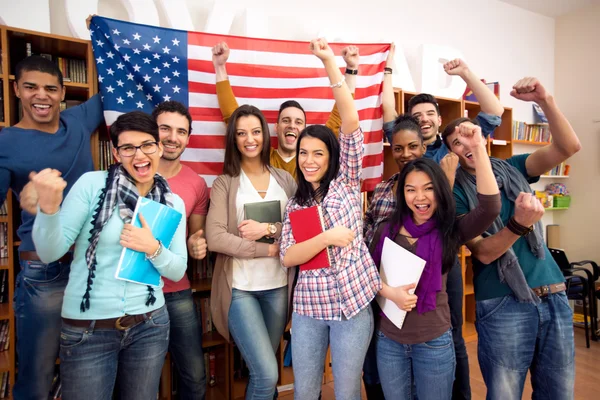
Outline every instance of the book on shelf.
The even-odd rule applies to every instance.
[[[520,121],[513,121],[512,132],[512,139],[522,141],[526,141],[534,143],[548,143],[552,142],[552,138],[550,130],[547,125],[532,124],[528,124],[524,122]]]
[[[296,243],[300,243],[310,239],[324,232],[325,228],[321,206],[313,206],[291,212],[289,215],[292,232]],[[306,263],[300,265],[300,270],[303,271],[331,267],[331,261],[330,256],[327,246]]]
[[[565,161],[555,167],[551,170],[544,174],[542,175],[545,176],[568,176],[570,172],[570,165],[565,163],[567,162]]]

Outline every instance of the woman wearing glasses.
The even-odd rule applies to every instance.
[[[75,244],[75,250],[69,280],[64,294],[60,348],[62,390],[64,399],[111,399],[116,384],[117,397],[125,399],[148,399],[156,396],[169,338],[169,319],[161,289],[141,284],[116,279],[115,274],[123,247],[144,253],[161,275],[174,281],[180,280],[185,273],[187,262],[185,222],[180,223],[169,248],[154,238],[142,215],[140,215],[141,229],[132,225],[132,215],[139,196],[149,198],[185,213],[183,200],[171,192],[165,179],[156,173],[163,150],[156,122],[148,115],[141,112],[132,112],[120,116],[110,127],[110,137],[114,147],[113,154],[119,162],[106,171],[97,171],[84,174],[74,185],[61,205],[65,183],[57,170],[45,169],[31,177],[38,195],[38,210],[32,236],[39,256],[45,262],[57,261]]]

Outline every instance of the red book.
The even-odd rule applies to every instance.
[[[318,235],[324,231],[324,223],[321,206],[313,206],[292,212],[289,215],[292,231],[296,243],[300,243],[310,239]],[[300,266],[300,270],[303,271],[330,267],[331,263],[328,248],[325,248],[309,261]]]

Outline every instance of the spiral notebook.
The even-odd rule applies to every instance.
[[[380,276],[382,281],[393,287],[403,286],[414,283],[418,283],[426,263],[426,261],[407,250],[390,239],[386,237],[384,243],[381,259],[380,270]],[[400,329],[402,328],[407,312],[401,309],[392,301],[387,299],[380,295],[377,295],[376,299],[382,311],[389,320]],[[409,292],[414,295],[414,289]],[[417,312],[415,310],[410,312]]]
[[[182,219],[182,214],[176,210],[153,200],[139,196],[132,218],[133,225],[137,227],[141,227],[141,223],[137,215],[141,213],[149,226],[155,238],[161,241],[165,249],[169,248],[174,235]],[[153,265],[151,261],[147,260],[145,253],[135,251],[127,248],[123,248],[115,276],[118,279],[136,283],[158,287],[160,284],[160,274]]]

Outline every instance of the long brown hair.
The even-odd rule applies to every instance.
[[[224,174],[235,177],[240,175],[241,167],[241,154],[237,146],[236,140],[237,132],[237,122],[240,117],[254,116],[258,118],[260,122],[263,136],[263,143],[260,157],[263,167],[270,167],[270,153],[271,149],[269,128],[265,118],[261,111],[256,107],[248,104],[238,107],[232,114],[228,122],[226,132],[226,144],[223,171]]]

